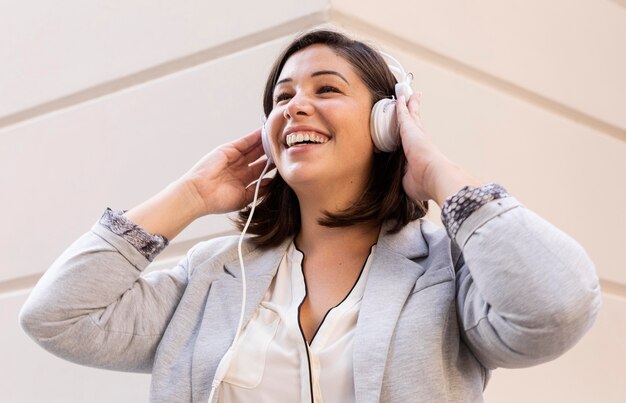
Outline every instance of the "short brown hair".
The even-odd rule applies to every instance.
[[[413,201],[406,194],[402,186],[402,179],[406,169],[406,158],[401,146],[396,151],[389,153],[375,152],[371,175],[364,191],[351,207],[339,212],[325,212],[325,216],[319,220],[321,225],[332,227],[342,227],[364,222],[381,223],[387,220],[393,220],[394,224],[389,232],[396,232],[411,221],[421,218],[426,214],[428,206],[426,201]],[[351,64],[372,94],[372,106],[380,99],[393,96],[396,79],[379,53],[367,44],[352,39],[338,32],[330,30],[314,30],[299,36],[288,45],[279,56],[270,72],[265,87],[263,98],[264,113],[267,117],[273,108],[273,91],[284,65],[293,54],[312,45],[319,44],[330,47]],[[248,231],[256,236],[253,241],[259,246],[268,247],[277,245],[289,237],[295,236],[300,229],[300,210],[297,196],[277,172],[267,187],[267,191],[257,205],[254,216]],[[250,206],[239,212],[236,223],[241,231],[250,213]]]

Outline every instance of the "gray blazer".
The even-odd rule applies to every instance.
[[[356,402],[480,402],[491,368],[530,366],[553,359],[574,345],[592,325],[600,305],[599,283],[591,261],[577,243],[510,197],[490,202],[468,217],[451,243],[444,231],[421,219],[393,235],[381,230],[366,286],[354,339],[354,375]],[[151,402],[206,402],[214,372],[235,334],[241,299],[241,279],[236,247],[237,237],[224,237],[199,244],[173,269],[140,275],[149,262],[123,239],[99,224],[78,240],[49,269],[32,292],[19,317],[24,328],[42,347],[61,357],[81,364],[118,370],[152,372]],[[249,320],[267,290],[290,240],[270,250],[257,250],[250,241],[243,246],[248,284],[246,316]]]

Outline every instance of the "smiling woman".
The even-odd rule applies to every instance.
[[[333,174],[341,177],[340,171],[353,167],[352,180],[343,177],[336,180],[317,181],[319,189],[314,189],[309,182],[301,189],[316,195],[326,194],[334,200],[330,209],[324,210],[319,222],[332,227],[352,226],[357,223],[389,221],[395,223],[389,231],[396,232],[409,222],[424,216],[427,211],[427,201],[411,200],[402,189],[402,178],[407,162],[401,147],[392,153],[374,153],[370,133],[370,113],[373,105],[381,99],[393,97],[396,80],[379,52],[364,44],[333,31],[314,31],[297,39],[281,53],[272,69],[266,83],[263,100],[267,123],[272,132],[272,155],[277,156],[290,149],[284,156],[290,168],[280,169],[275,178],[268,186],[266,195],[256,208],[255,217],[248,231],[258,235],[253,241],[262,246],[272,246],[297,233],[301,224],[299,199],[294,192],[294,183],[286,184],[280,172],[292,177],[298,174],[297,167],[303,167],[302,173],[313,180],[315,174],[311,167],[302,164],[303,158],[316,159],[314,146],[292,149],[289,141],[295,137],[295,129],[318,138],[320,144],[331,143],[332,150],[324,154],[328,161],[317,164]],[[248,218],[249,208],[240,213],[240,230]],[[337,136],[331,135],[335,130],[344,130]],[[361,161],[361,168],[353,169],[357,161]],[[276,211],[287,213],[277,215]]]
[[[393,73],[376,50],[336,32],[320,30],[298,36],[280,55],[269,76],[264,95],[266,147],[278,172],[271,178],[261,180],[261,199],[252,215],[253,183],[269,165],[260,130],[217,148],[159,194],[125,213],[107,210],[97,225],[72,245],[45,274],[21,311],[21,324],[37,342],[59,356],[83,364],[105,368],[152,373],[151,400],[156,402],[216,400],[220,402],[480,402],[492,368],[529,366],[554,359],[575,344],[592,324],[600,305],[598,278],[585,252],[575,241],[524,207],[498,184],[485,184],[445,157],[424,132],[419,113],[419,96],[401,97]],[[186,226],[203,215],[239,211],[239,226],[251,218],[250,233],[240,252],[247,270],[238,262],[237,237],[220,238],[197,244],[175,268],[142,275],[141,271]],[[379,99],[399,96],[389,104],[395,114],[400,143],[392,153],[376,150],[371,132],[372,107]],[[423,219],[429,199],[441,206],[445,232]],[[242,284],[248,286],[241,323],[239,311]]]

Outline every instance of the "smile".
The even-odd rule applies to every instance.
[[[286,143],[288,147],[303,145],[308,144],[322,144],[327,142],[330,140],[326,137],[318,134],[314,132],[300,132],[298,133],[290,134],[286,136]]]

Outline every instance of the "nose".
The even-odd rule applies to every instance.
[[[310,116],[313,112],[314,109],[311,101],[306,94],[303,94],[299,92],[294,95],[289,101],[284,110],[284,118],[289,119],[295,118],[299,116]]]

